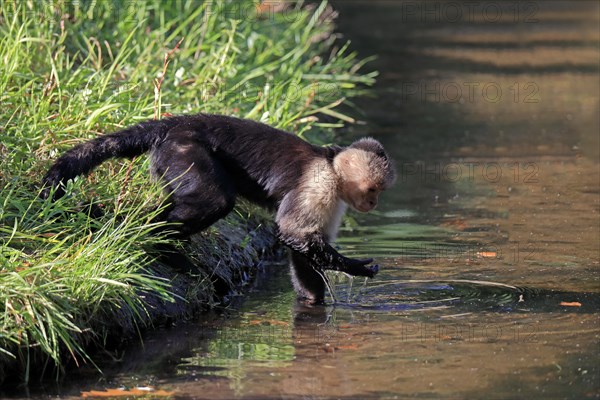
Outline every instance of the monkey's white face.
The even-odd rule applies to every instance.
[[[375,185],[363,180],[364,181],[344,181],[341,195],[342,199],[353,208],[361,212],[368,212],[374,209],[378,203],[378,197],[382,190]]]
[[[377,206],[379,194],[383,191],[383,186],[381,182],[385,172],[382,167],[373,161],[373,154],[359,149],[348,149],[339,154],[334,160],[334,167],[340,179],[340,197],[353,208],[361,212],[369,212]]]

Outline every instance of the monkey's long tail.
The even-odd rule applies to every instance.
[[[130,158],[147,152],[163,139],[168,131],[178,123],[178,117],[156,121],[146,121],[135,126],[82,143],[70,149],[57,160],[48,171],[43,179],[43,188],[41,194],[42,198],[48,198],[54,189],[53,196],[55,200],[63,196],[64,192],[63,184],[77,176],[89,173],[92,169],[108,159],[120,157]]]

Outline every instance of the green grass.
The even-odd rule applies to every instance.
[[[171,284],[146,267],[152,260],[147,250],[164,239],[151,235],[153,211],[161,202],[160,187],[148,184],[147,161],[143,156],[133,161],[112,161],[69,184],[67,196],[55,203],[38,199],[40,177],[59,154],[76,143],[148,119],[174,114],[204,112],[225,114],[258,120],[292,132],[321,144],[332,140],[331,130],[353,120],[337,108],[372,82],[375,75],[358,73],[364,63],[335,40],[330,11],[325,3],[311,8],[297,4],[278,10],[272,2],[259,14],[251,1],[198,2],[170,1],[0,1],[0,382],[4,373],[3,366],[18,365],[27,381],[31,368],[49,361],[51,366],[63,366],[67,361],[92,362],[85,349],[92,342],[101,345],[112,320],[123,319],[134,325],[147,323],[149,310],[144,297],[149,294],[172,302]],[[79,202],[93,198],[104,206],[105,216],[90,219]],[[204,235],[206,247],[218,240],[220,227]],[[210,293],[209,280],[202,277],[194,291]],[[209,298],[195,294],[184,297],[189,301]],[[235,225],[235,218],[248,213],[239,210],[229,223]],[[207,250],[199,247],[199,258]]]

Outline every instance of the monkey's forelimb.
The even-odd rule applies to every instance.
[[[323,236],[317,233],[301,238],[300,240],[292,235],[286,235],[280,231],[280,240],[289,247],[308,258],[311,261],[313,266],[317,266],[321,270],[330,270],[343,272],[352,276],[363,276],[373,278],[379,270],[379,265],[366,266],[374,260],[372,258],[362,259],[355,259],[346,257],[340,254],[328,243],[324,240]]]

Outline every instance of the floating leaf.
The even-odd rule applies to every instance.
[[[559,303],[561,306],[574,307],[580,307],[583,305],[579,302],[567,302],[563,301]]]
[[[108,389],[101,391],[92,390],[83,392],[81,393],[81,397],[86,398],[91,398],[98,397],[102,398],[113,397],[139,396],[158,397],[168,397],[173,396],[175,392],[170,392],[163,390],[157,390],[152,388],[146,387],[137,387],[139,388],[126,389],[120,388]]]

